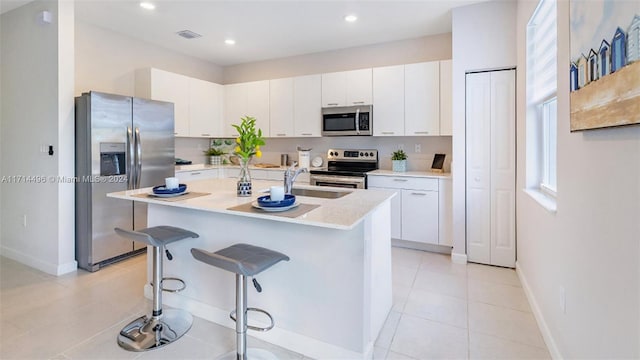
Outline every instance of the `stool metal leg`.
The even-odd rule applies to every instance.
[[[241,274],[236,274],[236,328],[237,350],[237,360],[246,360],[246,343],[247,321],[247,281],[245,276]]]
[[[161,347],[171,343],[179,338],[189,330],[193,322],[193,317],[189,312],[178,309],[168,309],[163,311],[162,306],[162,286],[163,262],[162,254],[164,246],[160,247],[153,247],[153,263],[152,267],[153,289],[153,309],[151,317],[143,316],[136,319],[124,327],[120,332],[118,336],[118,342],[119,346],[126,350],[133,351],[145,351]]]

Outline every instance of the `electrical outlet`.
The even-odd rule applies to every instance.
[[[415,144],[414,147],[414,152],[417,153],[421,153],[421,144]]]
[[[560,307],[563,314],[566,314],[566,292],[564,287],[562,286],[561,285],[559,289],[560,295]]]

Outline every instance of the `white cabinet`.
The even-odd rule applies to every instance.
[[[135,88],[136,96],[174,103],[174,136],[189,137],[212,137],[221,135],[220,130],[222,119],[222,101],[223,97],[222,85],[153,68],[149,68],[136,71]]]
[[[515,267],[516,244],[515,221],[515,137],[516,133],[515,102],[515,70],[499,71],[467,74],[466,79],[466,212],[467,253],[469,261],[509,267]]]
[[[219,177],[219,169],[203,169],[199,170],[185,171],[180,171],[175,173],[176,177],[182,182],[187,182],[195,180],[208,179],[214,179]]]
[[[322,107],[341,106],[348,106],[368,104],[372,104],[372,69],[364,69],[322,74]]]
[[[405,65],[405,131],[405,135],[410,136],[429,136],[440,135],[440,73],[438,61],[429,62]]]
[[[445,60],[440,62],[440,135],[447,136],[452,136],[452,60]]]
[[[404,123],[405,113],[404,65],[381,67],[373,69],[373,118],[375,122],[373,136],[403,136],[405,133],[405,127]]]
[[[135,92],[136,96],[155,100],[170,102],[174,103],[174,132],[175,136],[190,136],[189,129],[189,77],[153,68],[141,69],[136,72],[135,85]]]
[[[368,175],[368,189],[383,189],[396,192],[396,196],[391,200],[391,220],[392,238],[423,243],[451,246],[450,238],[441,238],[440,233],[449,234],[451,229],[440,229],[443,224],[449,224],[450,218],[448,213],[443,214],[440,203],[444,204],[448,200],[440,198],[448,194],[440,194],[440,179],[420,177],[390,176]]]
[[[189,78],[189,117],[190,121],[189,126],[189,135],[192,137],[213,137],[221,135],[223,96],[223,86],[215,83],[192,78]]]
[[[269,95],[269,80],[261,81],[224,85],[224,119],[223,123],[222,136],[229,137],[233,137],[237,136],[237,131],[231,126],[234,124],[240,124],[242,117],[249,116],[256,118],[256,127],[262,130],[264,136],[269,136],[270,132]]]
[[[270,133],[271,137],[290,137],[294,136],[294,78],[285,78],[281,79],[270,80],[269,84],[270,88]]]
[[[321,137],[321,121],[322,117],[321,110],[322,105],[321,102],[321,75],[298,76],[293,79],[293,87],[294,135],[297,137]]]

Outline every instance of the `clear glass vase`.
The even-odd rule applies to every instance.
[[[248,197],[252,195],[252,186],[250,173],[249,168],[249,163],[252,158],[246,158],[239,157],[240,167],[240,171],[237,182],[237,196],[242,197]]]

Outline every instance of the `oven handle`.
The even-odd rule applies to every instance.
[[[356,188],[360,188],[365,189],[365,177],[354,177],[332,176],[328,176],[318,175],[312,174],[310,178],[310,185],[315,185],[319,182],[333,183],[338,184],[352,184],[356,185]]]

